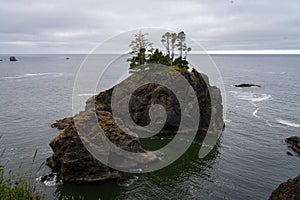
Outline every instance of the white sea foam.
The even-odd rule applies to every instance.
[[[58,176],[55,174],[54,173],[53,177],[49,177],[43,182],[45,186],[50,186],[48,187],[55,186],[62,184],[62,180],[60,180]],[[42,176],[38,177],[40,178],[36,178],[36,180],[42,182]]]
[[[253,111],[253,116],[257,118],[261,118],[257,115],[257,113],[259,109],[260,108],[256,108],[254,112]]]
[[[78,96],[92,96],[98,94],[96,93],[83,93],[81,94],[76,95]]]
[[[271,95],[266,94],[252,93],[246,92],[241,93],[237,94],[237,98],[243,100],[245,100],[253,102],[258,102],[267,100],[271,98]]]
[[[231,121],[232,120],[228,119],[223,120],[226,122],[224,123],[231,123]]]
[[[300,124],[299,123],[295,123],[290,121],[281,119],[279,119],[275,120],[281,124],[292,127],[300,128]]]
[[[48,73],[27,73],[22,75],[14,76],[10,76],[0,77],[0,80],[11,80],[26,79],[37,78],[37,77],[41,78],[52,77],[59,77],[64,75],[64,73],[60,73],[50,72]]]

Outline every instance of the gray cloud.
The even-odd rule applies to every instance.
[[[49,1],[26,0],[22,1],[12,0],[8,1],[0,0],[0,53],[86,53],[91,51],[96,45],[112,36],[122,32],[143,27],[158,27],[180,31],[184,30],[190,37],[196,40],[209,50],[268,49],[300,49],[300,4],[298,0],[278,1],[267,0],[263,1],[255,0],[250,1],[234,0],[207,1],[193,0],[186,1],[162,0],[147,1],[143,0],[121,1],[101,1],[97,0],[75,1],[68,0],[64,1],[55,0]]]

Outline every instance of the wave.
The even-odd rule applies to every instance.
[[[268,74],[277,74],[282,75],[287,73],[285,72],[275,72],[269,71],[271,72],[265,72]]]
[[[54,73],[50,72],[48,73],[28,73],[21,75],[16,76],[12,76],[0,77],[0,80],[17,80],[24,79],[41,78],[56,77],[60,77],[64,75],[64,73]]]
[[[279,119],[275,120],[281,124],[292,127],[300,128],[300,124],[299,123],[295,123],[290,121],[281,119]]]

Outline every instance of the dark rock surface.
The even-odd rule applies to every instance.
[[[165,126],[160,132],[161,135],[168,134],[172,135],[177,133],[178,125],[180,122],[180,108],[178,100],[172,91],[160,85],[150,83],[140,87],[135,91],[131,98],[129,107],[131,116],[137,125],[145,126],[150,122],[149,111],[150,106],[154,103],[162,105],[166,110],[168,117]],[[180,72],[188,81],[195,91],[199,103],[200,113],[200,120],[198,130],[197,130],[199,134],[206,134],[209,126],[211,130],[217,130],[224,126],[224,123],[222,113],[222,99],[220,90],[217,87],[209,85],[208,77],[204,74],[200,73],[193,69],[192,72]],[[111,112],[111,97],[114,88],[112,88],[92,97],[86,102],[86,109],[90,109],[95,108],[100,111],[106,111]],[[158,79],[166,79],[166,76],[159,73],[153,75]],[[167,76],[167,78],[175,78],[172,76]],[[190,116],[190,120],[194,120],[192,116]],[[123,110],[128,108],[119,108]],[[124,91],[124,95],[126,95],[126,91]],[[213,134],[213,131],[208,132]],[[130,82],[126,84],[131,84]]]
[[[300,198],[300,174],[299,176],[293,179],[289,179],[288,181],[281,184],[279,186],[276,190],[273,191],[269,199],[270,200],[299,200]]]
[[[71,117],[67,118],[61,119],[60,120],[56,120],[56,122],[52,124],[51,123],[51,128],[56,128],[61,130],[65,128],[71,123],[73,122],[73,118]]]
[[[244,84],[239,84],[233,86],[237,87],[262,87],[260,85],[252,84],[242,83]]]
[[[47,159],[47,163],[58,175],[63,182],[92,182],[115,179],[120,180],[121,176],[116,171],[111,169],[93,157],[83,144],[82,141],[86,141],[86,137],[78,134],[78,130],[83,129],[88,133],[88,137],[101,137],[104,135],[114,144],[124,150],[131,152],[147,153],[139,159],[139,163],[148,163],[157,161],[161,155],[150,152],[144,150],[135,134],[128,134],[119,128],[111,113],[111,99],[113,87],[96,95],[87,100],[85,110],[81,112],[73,117],[65,118],[61,120],[57,120],[51,127],[60,129],[64,129],[49,143],[54,153],[51,157]],[[138,124],[143,126],[149,124],[149,108],[153,102],[157,103],[165,107],[167,114],[167,120],[164,127],[159,134],[163,135],[168,134],[176,134],[180,120],[180,107],[177,99],[174,95],[172,91],[160,85],[150,83],[138,88],[133,94],[130,101],[130,114],[133,120]],[[194,70],[191,72],[180,72],[188,81],[193,88],[198,99],[200,110],[200,120],[197,134],[220,134],[217,130],[221,130],[224,126],[222,111],[222,100],[220,90],[217,88],[208,84],[208,77]],[[89,121],[96,116],[100,129],[98,130],[91,126]],[[98,149],[99,153],[107,153],[106,149]],[[167,78],[159,73],[153,75],[163,78]],[[208,126],[211,126],[210,132],[208,133]],[[191,115],[189,120],[194,120]],[[128,166],[134,168],[139,166]],[[131,79],[127,79],[123,81],[128,81]]]
[[[286,138],[285,141],[289,146],[295,153],[300,154],[300,137],[298,136],[291,136],[293,137]]]
[[[15,56],[10,56],[9,59],[11,61],[18,61]]]

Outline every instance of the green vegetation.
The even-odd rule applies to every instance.
[[[35,190],[35,187],[33,187],[30,181],[30,177],[26,174],[22,176],[15,176],[10,173],[8,178],[4,178],[4,167],[0,165],[0,199],[3,200],[39,200],[44,198],[46,196],[37,193]]]
[[[187,53],[192,49],[186,45],[186,34],[182,31],[177,34],[175,33],[166,32],[162,37],[161,41],[165,49],[165,54],[160,50],[156,48],[155,51],[151,44],[146,37],[149,34],[145,33],[144,35],[141,31],[137,34],[133,34],[135,39],[131,41],[130,46],[132,51],[130,52],[133,56],[127,60],[130,64],[130,70],[134,71],[140,69],[139,65],[140,66],[147,64],[152,63],[160,64],[169,66],[174,69],[182,71],[187,71],[189,68],[187,58]],[[180,55],[175,59],[175,51],[176,47]]]

